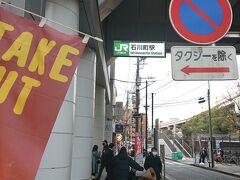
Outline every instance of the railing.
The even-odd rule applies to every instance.
[[[176,152],[177,150],[174,146],[166,135],[165,133],[161,133],[160,136],[165,142],[171,150],[172,152]]]
[[[192,148],[184,141],[176,134],[174,140],[175,144],[177,145],[180,150],[182,150],[183,154],[187,157],[192,157]]]

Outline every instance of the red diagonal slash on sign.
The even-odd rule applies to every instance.
[[[226,73],[230,72],[230,71],[229,67],[193,67],[185,66],[185,67],[181,69],[181,71],[188,75],[191,73]]]

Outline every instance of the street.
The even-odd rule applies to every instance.
[[[166,163],[166,178],[169,180],[238,180],[239,178],[231,176],[216,172],[189,165],[184,164],[172,161],[167,160]]]

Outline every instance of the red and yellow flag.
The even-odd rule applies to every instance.
[[[0,7],[0,180],[34,180],[44,151],[54,124],[72,78],[85,46],[80,37],[76,35],[66,35],[53,29],[46,25],[40,28],[37,23],[19,16],[13,15]]]

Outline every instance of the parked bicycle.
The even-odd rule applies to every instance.
[[[218,162],[224,165],[229,165],[229,166],[233,164],[240,165],[240,156],[230,154],[228,155],[224,155],[222,159],[221,156],[217,156],[216,158],[216,162]]]

